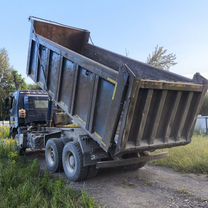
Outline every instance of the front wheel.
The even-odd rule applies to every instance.
[[[46,144],[45,153],[45,158],[48,170],[53,173],[56,172],[60,171],[62,168],[62,153],[64,145],[62,141],[59,139],[55,139],[55,138],[53,139],[49,139]]]
[[[88,167],[84,167],[83,164],[83,157],[82,152],[80,146],[78,142],[68,142],[64,147],[62,156],[62,160],[64,171],[68,179],[72,181],[80,181],[86,179],[88,174]]]

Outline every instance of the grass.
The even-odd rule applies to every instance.
[[[166,158],[161,160],[155,161],[152,163],[155,165],[163,166],[173,168],[174,170],[186,173],[207,174],[208,174],[208,136],[194,135],[190,144],[185,146],[176,147],[166,150],[167,152],[168,150],[169,156]]]
[[[6,208],[4,207],[14,208],[19,207],[24,208],[25,207],[35,208],[39,207],[44,208],[60,208],[64,207],[75,208],[92,208],[97,207],[93,199],[89,197],[85,192],[78,192],[74,190],[68,186],[66,186],[64,180],[56,179],[52,178],[48,173],[44,173],[40,170],[40,166],[37,160],[30,161],[25,157],[20,157],[15,151],[15,144],[14,140],[10,140],[0,139],[0,208]],[[0,135],[2,135],[2,132],[5,132],[5,128],[0,128]],[[4,138],[8,136],[8,135],[4,133]]]
[[[0,129],[0,139],[5,138],[9,138],[10,130],[10,128],[8,127],[1,126]]]

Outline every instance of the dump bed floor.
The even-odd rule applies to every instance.
[[[158,69],[149,65],[129,58],[112,52],[90,44],[85,44],[83,48],[82,54],[87,57],[93,60],[109,67],[117,71],[124,65],[127,65],[133,72],[138,79],[145,79],[162,80],[180,82],[192,82],[194,81],[190,79],[164,70]]]

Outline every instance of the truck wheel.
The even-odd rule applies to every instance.
[[[82,152],[80,146],[78,142],[68,142],[64,147],[62,156],[62,160],[64,171],[68,179],[72,181],[80,181],[86,179],[88,174],[88,167],[83,167],[83,157]]]
[[[45,158],[48,170],[53,173],[61,170],[62,168],[62,153],[64,145],[62,141],[59,139],[49,139],[46,144],[45,153]]]

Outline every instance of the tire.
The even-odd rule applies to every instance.
[[[78,142],[68,142],[64,147],[62,157],[63,168],[65,173],[67,177],[70,181],[81,181],[87,178],[89,168],[83,166],[83,157],[82,152],[80,146]]]
[[[47,169],[51,172],[54,173],[62,170],[62,154],[64,145],[62,141],[59,139],[49,139],[46,144],[45,153],[45,160],[47,165]]]

